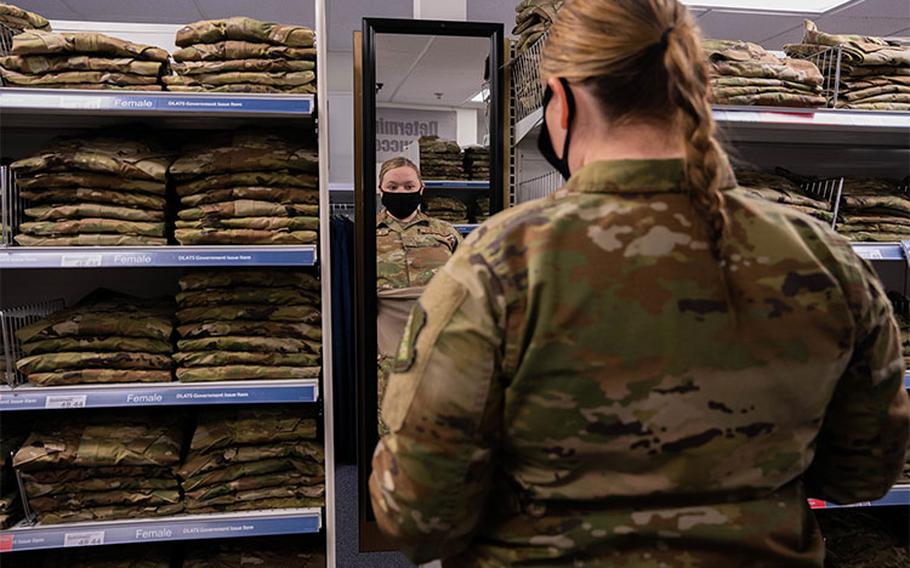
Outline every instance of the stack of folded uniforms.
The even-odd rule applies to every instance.
[[[489,197],[479,198],[476,202],[477,208],[476,223],[482,223],[489,219],[491,215],[491,201]]]
[[[899,302],[895,302],[894,309],[894,314],[899,326],[902,342],[902,350],[906,367],[910,369],[910,314],[907,309],[907,299],[902,297]]]
[[[316,88],[315,61],[316,57],[315,32],[304,26],[268,23],[245,17],[234,17],[229,19],[201,21],[185,26],[178,31],[176,43],[181,49],[174,53],[176,75],[166,77],[165,81],[170,91],[187,91],[315,94]]]
[[[36,323],[19,329],[16,333],[24,357],[17,362],[17,368],[27,377],[28,382],[36,386],[60,386],[76,384],[99,383],[172,382],[172,347],[170,340],[173,330],[173,307],[169,300],[146,300],[117,294],[104,290],[98,290],[70,308],[59,311]]]
[[[883,179],[847,177],[844,181],[842,202],[836,231],[854,241],[890,242],[910,240],[910,198],[900,190],[894,181]]]
[[[47,31],[51,31],[51,26],[48,20],[42,16],[25,10],[13,5],[4,3],[0,3],[0,25],[13,30],[21,31],[33,29]]]
[[[15,162],[10,166],[16,174],[20,195],[29,203],[24,212],[29,220],[20,226],[21,233],[14,238],[22,246],[143,246],[168,244],[165,235],[166,177],[170,159],[164,151],[146,138],[127,138],[100,136],[81,136],[74,138],[58,138],[36,155]]]
[[[323,449],[317,438],[317,420],[305,416],[300,406],[282,409],[255,409],[212,411],[200,415],[187,458],[178,471],[185,494],[187,511],[194,513],[213,513],[229,511],[319,507],[323,505],[325,476]]]
[[[207,547],[201,545],[188,552],[182,568],[325,568],[325,555],[320,552],[307,551],[299,545],[290,543],[286,540],[270,539],[259,542],[245,543],[241,545],[229,542],[217,543]]]
[[[25,436],[12,431],[9,426],[4,426],[3,436],[0,440],[0,529],[6,529],[13,525],[21,519],[23,515],[18,487],[11,461],[11,453],[17,450],[24,440]]]
[[[910,110],[910,46],[888,41],[881,38],[855,35],[837,35],[820,32],[814,22],[806,21],[803,43],[784,46],[785,52],[794,57],[818,58],[820,52],[833,47],[840,47],[842,55],[837,100],[837,108],[877,110]],[[830,61],[834,56],[832,52],[821,55]]]
[[[309,143],[288,135],[242,130],[189,148],[171,165],[170,174],[176,181],[180,204],[175,234],[176,240],[183,245],[246,244],[308,244],[317,242],[319,225],[318,156]]]
[[[476,146],[469,146],[464,149],[464,170],[469,180],[473,180],[486,181],[490,180],[490,149],[486,146],[474,145]]]
[[[826,106],[826,99],[822,91],[823,77],[817,66],[812,62],[800,59],[779,58],[755,43],[733,40],[705,40],[703,46],[709,61],[713,103],[725,105],[753,105],[813,108]]]
[[[177,294],[179,328],[178,351],[174,357],[178,367],[176,373],[178,380],[188,382],[245,380],[282,380],[311,379],[320,377],[322,344],[319,281],[311,275],[301,272],[252,270],[248,271],[200,271],[187,274],[179,280],[181,291]]]
[[[516,7],[515,27],[511,33],[519,38],[516,45],[516,53],[523,52],[536,43],[549,29],[556,17],[558,12],[564,4],[564,0],[521,0]]]
[[[466,204],[458,199],[447,197],[431,197],[426,199],[427,208],[426,213],[428,216],[454,224],[463,224],[468,222],[468,209]]]
[[[176,422],[141,414],[128,418],[101,415],[79,423],[70,418],[65,421],[44,423],[33,431],[15,455],[13,465],[22,475],[29,506],[43,524],[67,522],[96,521],[172,515],[183,511],[178,482],[172,470],[179,463],[183,434]]]
[[[7,86],[36,88],[103,89],[154,91],[162,91],[161,75],[167,69],[168,53],[163,49],[134,43],[98,33],[56,33],[37,30],[30,30],[13,37],[12,55],[0,58],[0,75]]]
[[[785,204],[812,217],[823,221],[830,226],[833,222],[834,216],[831,203],[805,194],[798,185],[786,177],[752,170],[736,169],[737,183],[748,195],[769,201]]]
[[[464,179],[464,160],[461,149],[455,141],[441,139],[436,136],[424,136],[419,139],[421,173],[424,179],[443,180],[459,180]]]

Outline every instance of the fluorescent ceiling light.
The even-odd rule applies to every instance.
[[[751,11],[791,12],[800,13],[823,13],[842,5],[846,4],[851,0],[682,0],[684,4],[694,7]]]
[[[470,102],[477,103],[481,103],[485,101],[489,96],[489,89],[483,89],[470,99]]]

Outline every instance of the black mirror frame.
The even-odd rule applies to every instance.
[[[361,551],[373,551],[387,549],[375,523],[370,501],[368,482],[371,469],[371,458],[378,440],[377,316],[375,215],[376,211],[376,89],[376,34],[426,35],[489,38],[490,44],[488,66],[491,103],[489,115],[490,125],[490,186],[491,214],[504,208],[504,177],[506,139],[504,123],[506,110],[505,55],[505,40],[503,23],[490,23],[426,20],[364,18],[362,29],[362,61],[361,106],[357,122],[361,127],[361,138],[358,183],[355,187],[355,258],[357,268],[355,280],[357,365],[358,499]]]

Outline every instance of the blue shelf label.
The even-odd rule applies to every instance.
[[[152,387],[96,389],[90,388],[59,391],[49,388],[47,393],[35,392],[34,388],[19,392],[15,389],[3,389],[0,393],[0,412],[51,409],[100,408],[125,407],[169,406],[249,404],[311,403],[318,401],[318,387],[315,383],[303,385],[295,384],[283,386],[278,385],[258,386],[254,384],[239,386],[209,386],[175,385]]]
[[[43,268],[176,267],[262,266],[314,266],[317,258],[315,245],[287,249],[263,247],[237,248],[233,247],[200,249],[189,247],[169,247],[119,250],[109,248],[94,250],[90,248],[59,250],[42,250],[34,248],[11,247],[0,250],[0,268]]]
[[[854,250],[861,258],[872,261],[878,261],[905,260],[904,247],[900,244],[894,244],[884,243],[880,244],[860,243],[853,243]]]
[[[5,89],[0,95],[0,105],[6,108],[89,111],[94,110],[103,111],[180,113],[253,114],[279,114],[312,115],[314,110],[314,97],[310,95],[269,95],[259,96],[223,94],[147,93],[120,93],[116,94],[50,91],[43,91],[32,89]]]
[[[223,518],[200,516],[183,519],[145,520],[136,522],[80,523],[70,527],[60,525],[44,528],[39,526],[0,531],[0,552],[8,552],[107,545],[164,542],[168,541],[214,539],[317,533],[321,530],[321,514],[317,512],[308,512],[297,515],[277,514],[273,517],[241,514]]]
[[[868,501],[845,505],[840,505],[820,500],[813,499],[809,499],[809,504],[812,509],[847,508],[890,506],[910,506],[910,486],[901,485],[895,487],[881,499],[876,501]]]

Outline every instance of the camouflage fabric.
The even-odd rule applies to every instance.
[[[177,489],[171,490],[145,490],[131,489],[94,492],[69,493],[37,497],[29,496],[29,505],[37,513],[65,510],[80,510],[84,508],[111,506],[157,506],[169,504],[175,504],[180,502],[180,493]]]
[[[206,452],[236,445],[269,444],[313,440],[316,436],[317,428],[315,419],[305,417],[302,408],[283,408],[281,409],[235,409],[212,411],[201,414],[190,447],[191,453]]]
[[[910,227],[910,217],[904,217],[892,215],[872,214],[866,214],[861,211],[855,214],[844,214],[840,215],[840,221],[842,225],[858,224],[871,224],[884,223],[895,224],[904,227]]]
[[[289,473],[304,474],[312,478],[324,480],[324,468],[322,464],[315,461],[292,458],[280,458],[235,464],[203,474],[185,479],[181,485],[188,492],[204,487],[217,486],[237,480],[261,477],[272,477],[268,474],[278,473],[282,474]]]
[[[232,244],[267,245],[290,245],[313,244],[318,238],[316,231],[291,231],[285,232],[248,229],[179,229],[175,231],[175,239],[182,245],[209,245]]]
[[[260,544],[254,548],[247,544],[241,545],[222,544],[215,548],[198,549],[189,552],[183,564],[184,568],[247,568],[251,567],[262,568],[323,568],[327,565],[324,553],[300,550],[299,548],[289,547],[285,541],[277,541],[268,545]]]
[[[816,108],[823,107],[826,103],[826,97],[819,95],[813,95],[801,94],[797,92],[773,92],[771,93],[758,93],[749,95],[731,96],[725,97],[714,95],[712,101],[717,104],[734,105],[742,105],[749,106],[753,105],[810,108]]]
[[[67,510],[61,510],[41,513],[38,518],[44,524],[53,524],[131,519],[170,516],[176,515],[184,512],[184,503],[177,504],[137,506],[109,506],[86,508],[71,511]]]
[[[521,53],[533,45],[548,29],[557,16],[558,10],[564,5],[564,0],[523,0],[517,4],[515,24],[512,34],[519,37],[516,47],[517,53]]]
[[[210,322],[243,320],[313,324],[321,321],[321,315],[319,309],[311,306],[286,306],[249,305],[245,306],[227,306],[192,308],[178,310],[177,319],[181,324],[194,323],[206,323]]]
[[[137,482],[147,479],[172,478],[170,467],[122,466],[115,467],[84,467],[69,469],[52,469],[23,472],[23,478],[26,483],[33,483],[46,485],[53,484],[65,489],[73,484],[78,484],[96,480],[108,480],[137,478]]]
[[[248,229],[262,231],[318,231],[320,223],[319,217],[241,217],[243,218],[209,219],[186,221],[178,220],[175,224],[176,229]]]
[[[210,450],[200,453],[196,452],[191,453],[177,471],[178,475],[184,480],[194,479],[210,472],[237,467],[241,464],[261,464],[270,460],[291,458],[316,462],[320,464],[324,462],[323,449],[319,443],[314,441],[301,440],[290,443],[284,443],[249,446],[233,446],[220,449],[214,451]],[[242,467],[258,467],[252,465]]]
[[[68,237],[38,237],[20,234],[15,237],[15,241],[22,246],[31,247],[109,246],[164,246],[168,244],[166,238],[160,237],[113,235],[109,234],[84,234]]]
[[[0,56],[0,68],[30,75],[40,75],[48,73],[98,71],[121,73],[129,75],[143,75],[157,77],[163,69],[163,64],[159,62],[138,60],[131,58],[121,58],[117,59],[94,57],[79,55],[65,56]]]
[[[218,219],[252,217],[285,217],[310,216],[318,214],[318,205],[291,204],[287,205],[266,201],[239,200],[199,206],[194,208],[180,210],[178,215],[181,220]]]
[[[179,286],[181,290],[197,290],[213,288],[256,287],[274,288],[293,287],[321,292],[321,283],[315,276],[303,271],[257,270],[220,270],[199,270],[187,273],[179,279]]]
[[[192,195],[181,198],[181,205],[188,207],[195,207],[222,202],[228,202],[238,200],[249,200],[262,201],[285,204],[300,204],[319,205],[319,191],[305,190],[294,188],[243,187],[236,188],[220,189]]]
[[[193,490],[187,490],[185,494],[187,500],[199,503],[216,504],[219,500],[234,499],[236,494],[255,496],[259,496],[265,493],[272,497],[280,497],[285,495],[288,487],[312,487],[319,484],[319,489],[314,489],[306,496],[315,497],[324,495],[324,479],[317,479],[312,476],[293,471],[283,471],[278,473],[243,477],[232,481],[227,481]]]
[[[13,37],[12,54],[17,55],[49,55],[62,54],[101,55],[113,57],[125,57],[167,63],[169,58],[165,50],[158,48],[134,43],[99,33],[85,33],[79,32],[55,33],[36,30],[31,30]]]
[[[28,341],[21,344],[21,351],[26,355],[74,351],[105,352],[132,352],[169,353],[172,349],[170,343],[162,340],[137,337],[88,337],[62,336]],[[66,333],[70,331],[64,331],[65,324],[55,329],[41,335],[45,336],[60,331]],[[74,321],[78,325],[78,320]]]
[[[851,103],[848,108],[865,110],[904,111],[910,110],[910,103],[887,103],[882,102],[878,103]],[[838,108],[843,108],[843,104],[842,106]]]
[[[249,131],[236,131],[225,137],[215,140],[213,144],[186,152],[171,165],[169,170],[172,177],[178,181],[200,177],[209,174],[220,174],[238,172],[252,172],[264,170],[290,171],[312,174],[318,174],[318,158],[317,153],[300,142],[279,134],[251,130]]]
[[[462,240],[457,230],[449,224],[420,213],[409,223],[403,224],[384,210],[378,215],[376,235],[378,289],[395,289],[426,285],[437,271],[446,263]]]
[[[155,85],[159,82],[157,76],[140,75],[136,74],[99,71],[76,71],[54,72],[37,75],[20,73],[0,66],[0,76],[7,83],[13,86],[32,87],[41,87],[49,85],[90,84],[107,84],[121,86],[144,85]]]
[[[96,478],[83,481],[63,483],[56,482],[47,483],[25,480],[26,491],[31,498],[68,493],[83,493],[107,491],[120,491],[144,489],[149,490],[178,490],[178,483],[175,477],[165,478],[126,477],[121,478],[110,477],[108,478]]]
[[[322,337],[321,327],[307,324],[272,322],[227,321],[221,322],[216,321],[180,326],[177,330],[179,335],[184,338],[238,336],[259,337],[292,337],[320,341]]]
[[[32,207],[25,209],[26,216],[38,221],[52,221],[64,219],[95,219],[99,221],[105,219],[118,219],[137,222],[151,222],[164,220],[164,211],[153,211],[120,206],[107,205],[94,203],[81,203],[72,205],[53,205]],[[149,226],[154,223],[144,223]],[[124,226],[130,226],[127,222]]]
[[[104,234],[108,233],[115,234],[152,236],[165,237],[165,223],[157,223],[135,222],[101,218],[81,218],[54,222],[25,222],[20,225],[20,230],[26,234],[36,236],[54,236],[88,234]]]
[[[38,14],[23,9],[17,6],[6,3],[0,3],[0,23],[17,30],[38,29],[47,31],[51,31],[51,26],[48,20],[44,17]]]
[[[216,367],[238,365],[252,366],[256,365],[286,367],[318,367],[320,363],[320,355],[308,353],[271,353],[235,351],[215,352],[184,352],[175,353],[174,359],[179,367]]]
[[[816,95],[820,95],[820,91],[809,87],[805,87],[797,85],[792,87],[783,87],[748,84],[740,86],[714,86],[711,91],[714,97],[720,100],[732,97],[745,96],[755,94],[781,93],[786,94],[792,93],[797,94]]]
[[[315,60],[318,51],[314,48],[291,47],[241,41],[225,41],[211,44],[198,44],[179,49],[173,53],[174,60],[178,62],[201,61],[213,61],[253,59]]]
[[[231,17],[233,18],[200,21],[184,26],[177,32],[176,46],[183,47],[198,43],[213,43],[225,40],[242,40],[294,47],[311,47],[315,45],[315,32],[310,28],[298,25],[269,23],[246,17]]]
[[[430,217],[451,223],[467,223],[468,206],[459,199],[444,197],[431,197],[426,199],[426,214]]]
[[[882,95],[897,94],[905,94],[910,93],[910,81],[907,85],[901,84],[894,84],[880,85],[857,89],[852,89],[843,95],[847,101],[858,101],[871,99]],[[900,102],[898,99],[893,102]]]
[[[202,83],[172,80],[167,83],[167,91],[180,92],[205,92],[228,93],[255,93],[260,94],[264,93],[285,94],[316,94],[317,90],[315,84],[308,84],[300,86],[286,87],[266,85],[251,83],[242,83],[218,85],[211,85]]]
[[[164,90],[163,86],[158,84],[152,85],[122,85],[90,83],[61,83],[57,84],[49,84],[41,85],[40,88],[47,89],[85,90],[103,90],[126,91],[155,92],[159,92]]]
[[[857,105],[876,105],[880,104],[897,105],[906,105],[910,104],[910,94],[906,93],[890,93],[884,95],[874,96],[852,101],[844,101],[838,103],[837,108],[857,108]]]
[[[256,72],[240,71],[232,71],[219,73],[202,73],[193,75],[190,84],[197,83],[204,85],[219,86],[234,84],[251,84],[278,87],[298,87],[314,83],[316,79],[315,73],[311,71]],[[173,78],[164,82],[169,85]],[[183,83],[178,79],[176,84]]]
[[[208,351],[215,350],[230,351],[253,352],[282,353],[307,353],[318,352],[321,347],[321,343],[317,341],[293,338],[263,337],[211,337],[213,338],[190,339],[180,339],[177,345],[179,351]]]
[[[175,72],[183,76],[190,76],[213,73],[240,72],[252,72],[263,73],[311,71],[315,70],[315,62],[307,60],[265,59],[240,59],[238,60],[214,61],[194,61],[174,63],[172,67]]]
[[[16,364],[20,371],[27,374],[35,372],[48,371],[58,371],[66,369],[103,368],[112,369],[130,369],[167,370],[172,367],[171,357],[167,355],[122,352],[104,353],[80,352],[59,352],[48,353],[26,357],[18,360]]]
[[[132,422],[93,424],[81,424],[70,421],[63,425],[43,425],[31,434],[14,456],[13,465],[17,470],[30,471],[52,468],[71,467],[127,466],[169,466],[179,462],[182,436],[179,428],[172,424],[155,424]]]
[[[38,154],[15,162],[11,165],[11,169],[20,174],[56,172],[73,174],[72,170],[79,170],[142,180],[164,182],[170,160],[161,150],[155,148],[144,140],[98,136],[90,137],[83,136],[76,138],[59,138],[54,140]]]
[[[817,45],[833,47],[840,46],[848,63],[863,65],[888,66],[905,66],[910,67],[910,47],[887,41],[881,38],[846,34],[838,35],[821,32],[813,21],[806,20],[803,44]]]
[[[686,193],[683,160],[619,160],[587,164],[558,193],[504,211],[473,233],[432,281],[413,312],[394,364],[382,412],[392,434],[381,440],[374,455],[370,489],[378,524],[417,562],[442,557],[445,566],[539,565],[544,566],[823,566],[823,542],[805,498],[809,496],[840,503],[877,499],[889,489],[901,469],[910,429],[910,402],[903,387],[904,366],[893,311],[873,270],[833,231],[786,207],[741,196],[731,174],[724,176],[724,207],[730,234],[722,243],[723,265],[711,253],[705,228]]]
[[[177,188],[177,194],[182,197],[203,193],[211,190],[230,189],[247,186],[280,187],[285,187],[311,189],[318,189],[318,177],[314,175],[301,173],[284,169],[285,170],[240,172],[209,176],[188,182],[178,183]]]
[[[202,497],[196,498],[188,493],[186,496],[187,508],[221,506],[237,503],[249,503],[263,500],[307,498],[318,498],[324,496],[324,487],[323,483],[307,484],[288,484],[281,486],[269,486],[261,488],[245,490],[239,489],[231,491],[230,486],[238,487],[242,484],[232,483],[223,485],[219,488],[197,490],[195,493]],[[289,482],[296,476],[288,475]],[[269,479],[270,482],[280,482],[280,480]]]
[[[749,61],[720,61],[711,63],[711,72],[717,76],[731,76],[737,78],[760,78],[784,81],[800,84],[813,85],[821,85],[823,79],[817,66],[813,62],[796,59],[785,59],[779,64],[761,63],[757,64]]]
[[[910,235],[910,226],[905,224],[889,223],[874,223],[870,222],[862,223],[855,223],[842,223],[838,224],[838,231],[846,233],[867,231],[872,232]]]
[[[61,188],[57,189],[46,189],[24,190],[20,191],[20,196],[34,204],[50,204],[54,205],[84,203],[94,203],[118,205],[143,209],[163,211],[166,207],[166,201],[164,197],[146,194],[115,191],[100,189],[78,188]]]
[[[257,287],[239,287],[237,288],[219,288],[183,291],[179,292],[176,297],[178,306],[183,307],[203,306],[217,304],[255,304],[278,305],[313,305],[319,303],[319,295],[316,291],[292,287],[273,287],[265,289]]]
[[[867,231],[851,231],[838,229],[839,234],[852,241],[859,242],[873,242],[892,243],[899,242],[903,240],[907,240],[907,235],[903,233],[883,233]]]
[[[258,500],[240,500],[226,504],[205,504],[188,501],[185,505],[187,512],[194,514],[206,514],[245,511],[252,511],[276,509],[311,508],[319,508],[324,506],[324,497],[306,497],[301,495],[296,497],[289,497],[269,498]],[[249,499],[247,494],[242,498]]]
[[[109,175],[75,171],[76,172],[48,173],[38,173],[25,177],[19,176],[16,183],[20,188],[36,190],[50,188],[93,188],[123,192],[139,192],[150,193],[163,196],[166,192],[166,185],[164,181],[158,182],[123,178],[116,175]]]
[[[178,381],[187,382],[236,381],[243,380],[298,380],[319,378],[322,368],[318,366],[310,367],[289,367],[250,365],[224,365],[213,367],[177,368],[176,373]]]
[[[170,370],[127,370],[105,369],[80,369],[66,371],[37,373],[28,374],[28,382],[37,386],[61,386],[96,383],[138,383],[171,382],[173,378]]]

